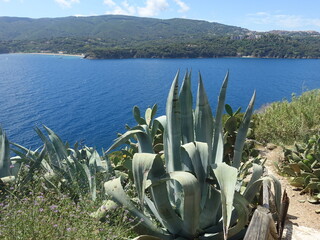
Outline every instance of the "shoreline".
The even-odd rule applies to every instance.
[[[45,55],[58,56],[73,57],[77,57],[90,60],[106,60],[115,59],[119,60],[124,59],[201,59],[205,57],[190,57],[192,58],[184,57],[181,58],[177,57],[178,58],[173,57],[169,58],[159,57],[149,57],[144,58],[136,57],[131,57],[121,58],[123,57],[115,58],[108,58],[110,57],[103,58],[99,58],[95,57],[87,56],[84,54],[72,54],[62,53],[32,52],[14,52],[10,53],[0,53],[3,54],[24,54]],[[293,57],[285,57],[281,58],[275,57],[266,57],[246,56],[223,56],[219,57],[207,57],[210,58],[230,58],[251,59],[320,59],[320,57],[313,58],[303,57],[291,58]]]
[[[49,53],[33,52],[28,53],[24,52],[17,52],[15,53],[7,53],[10,54],[27,54],[42,55],[60,56],[73,57],[78,57],[83,58],[86,56],[83,54],[74,54],[58,53]]]

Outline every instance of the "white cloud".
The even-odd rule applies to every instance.
[[[99,14],[91,14],[87,15],[81,14],[76,14],[72,16],[77,17],[88,17],[95,16],[99,16]]]
[[[189,11],[190,9],[190,7],[184,2],[180,0],[173,0],[175,1],[178,6],[179,4],[180,9],[177,11],[183,13]]]
[[[127,0],[126,0],[121,3],[121,6],[115,4],[111,7],[113,7],[112,11],[107,11],[106,14],[124,15],[134,15],[136,12],[136,8],[128,3]]]
[[[146,17],[150,17],[158,15],[161,12],[165,10],[169,7],[167,0],[147,0],[146,2],[146,6],[144,7],[138,7],[138,12],[139,16]]]
[[[112,7],[116,5],[116,3],[112,0],[104,0],[104,2],[103,3],[110,7]]]
[[[80,0],[55,0],[55,2],[56,2],[63,8],[69,8],[73,5],[72,4],[76,3],[80,3]]]
[[[104,0],[103,3],[108,6],[110,10],[106,11],[106,14],[110,14],[131,15],[137,15],[143,17],[153,17],[159,15],[160,13],[165,11],[169,9],[169,5],[168,0],[146,0],[144,4],[144,6],[139,6],[132,4],[129,3],[128,0],[124,0],[121,4],[117,4],[115,0]],[[178,6],[179,9],[177,11],[180,13],[184,13],[190,10],[189,6],[182,0],[173,0]]]
[[[266,12],[258,12],[253,14],[248,14],[249,19],[251,23],[263,25],[272,25],[278,28],[285,29],[293,29],[293,30],[310,27],[310,31],[312,27],[320,27],[320,18],[315,19],[307,18],[297,15],[274,14],[273,14]]]

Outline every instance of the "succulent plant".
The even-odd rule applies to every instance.
[[[308,200],[313,203],[320,202],[320,135],[318,134],[310,137],[306,142],[301,144],[295,143],[292,149],[288,148],[284,148],[284,162],[279,165],[279,170],[284,173],[290,176],[290,183],[294,186],[302,189],[303,192],[308,192],[312,197]]]
[[[19,167],[15,183],[16,187],[16,191],[23,191],[29,182],[37,179],[43,182],[42,186],[53,190],[59,193],[67,194],[76,201],[83,197],[89,196],[92,200],[96,200],[97,196],[97,188],[103,188],[102,183],[109,179],[112,169],[106,156],[101,157],[96,150],[85,146],[79,150],[77,142],[72,149],[68,143],[63,143],[59,136],[49,128],[45,126],[44,127],[48,137],[38,128],[35,129],[38,135],[42,139],[44,145],[40,152],[38,150],[32,151],[18,144],[12,143],[15,147],[10,149],[17,155],[10,159],[17,164]]]
[[[0,126],[0,184],[2,183],[6,183],[11,182],[15,180],[15,176],[12,175],[10,169],[12,165],[10,158],[10,149],[9,142],[5,133]]]
[[[116,178],[105,183],[105,192],[114,202],[127,208],[130,213],[137,218],[134,224],[138,224],[141,232],[163,239],[226,239],[233,236],[235,239],[243,237],[251,212],[250,204],[259,190],[262,182],[263,167],[253,163],[253,173],[250,181],[246,183],[240,173],[241,157],[253,109],[255,94],[253,96],[237,130],[234,146],[233,158],[227,164],[223,161],[224,151],[224,137],[222,120],[229,74],[227,73],[220,91],[216,116],[214,120],[200,74],[195,110],[192,109],[191,74],[186,72],[179,94],[178,80],[180,75],[177,73],[168,95],[166,107],[166,115],[161,123],[164,130],[163,136],[164,154],[154,152],[147,131],[140,129],[131,130],[120,136],[111,149],[126,141],[128,136],[136,135],[139,147],[139,152],[134,154],[132,163],[134,183],[137,194],[136,200],[127,196],[123,188],[121,178]],[[246,189],[240,187],[246,184]],[[147,238],[144,235],[141,239]],[[108,205],[113,205],[108,201]]]
[[[147,108],[145,112],[145,118],[141,117],[141,112],[138,106],[133,106],[133,116],[137,123],[137,125],[132,128],[126,125],[127,132],[123,134],[118,134],[119,136],[112,145],[106,152],[107,153],[121,145],[125,143],[129,146],[130,150],[127,147],[125,150],[130,152],[130,155],[140,151],[141,152],[148,152],[152,153],[155,152],[159,152],[163,150],[163,126],[166,120],[165,116],[155,117],[157,110],[157,103],[151,108]],[[132,138],[135,141],[131,141]]]

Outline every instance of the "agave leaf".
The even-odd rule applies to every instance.
[[[183,212],[182,216],[183,222],[183,232],[181,235],[185,237],[190,237],[195,238],[198,228],[200,213],[200,206],[201,196],[199,183],[196,177],[187,172],[177,171],[175,172],[169,173],[170,178],[176,180],[182,187],[184,196],[182,204],[183,208]]]
[[[143,208],[145,196],[146,183],[149,172],[154,162],[156,157],[160,157],[159,156],[155,154],[145,153],[138,153],[133,156],[132,164],[132,168],[134,180],[135,187],[136,187],[141,206]]]
[[[105,153],[107,153],[123,144],[127,142],[130,138],[139,133],[146,134],[143,130],[139,129],[134,129],[136,130],[129,130],[125,133],[124,134],[119,136],[115,141],[109,148]],[[139,140],[143,141],[144,137],[140,136],[142,138]],[[145,138],[147,139],[146,136]]]
[[[253,170],[250,181],[249,182],[246,187],[246,189],[244,193],[245,195],[246,193],[246,192],[250,187],[255,182],[262,177],[263,173],[263,168],[262,166],[255,163],[253,163]]]
[[[152,184],[150,187],[150,191],[154,205],[158,213],[156,216],[158,218],[165,228],[169,230],[172,234],[176,234],[180,232],[182,228],[182,221],[173,208],[170,201],[169,196],[169,190],[168,192],[166,181],[170,180],[170,178],[163,179],[165,175],[166,177],[166,172],[161,157],[158,155],[155,156],[151,154],[148,156],[153,163],[148,176]],[[181,189],[180,187],[176,189]],[[159,218],[160,215],[161,221]]]
[[[195,172],[194,168],[190,155],[193,155],[189,153],[190,151],[195,152],[195,147],[194,143],[188,143],[181,146],[181,155],[182,167],[183,171],[186,171],[194,173]]]
[[[101,168],[102,168],[102,165],[100,157],[97,151],[95,149],[93,153],[90,157],[89,162],[89,167],[91,178],[91,185],[90,187],[91,197],[94,202],[96,199],[96,174],[98,170],[98,163]]]
[[[24,179],[22,179],[21,183],[20,188],[27,184],[33,177],[35,171],[40,168],[42,162],[46,153],[46,150],[45,145],[40,153],[40,154],[35,160],[35,162],[31,165],[29,170],[27,174]]]
[[[0,178],[9,176],[10,174],[10,163],[11,165],[10,158],[10,149],[9,142],[4,131],[3,131],[1,127],[0,128]]]
[[[66,146],[63,143],[59,136],[56,134],[49,128],[44,125],[43,126],[48,133],[49,135],[49,137],[53,144],[56,152],[58,155],[60,159],[66,159],[68,155]]]
[[[193,99],[191,89],[191,72],[189,75],[188,72],[187,72],[184,78],[181,88],[179,96],[179,100],[181,104],[181,130],[182,144],[188,143],[194,141],[194,131],[193,110]]]
[[[190,163],[192,164],[189,170],[195,174],[200,184],[200,188],[203,202],[202,202],[201,206],[203,207],[204,203],[205,203],[208,185],[206,182],[207,173],[208,161],[208,147],[206,143],[198,142],[193,142],[182,145],[183,152],[186,153],[182,156],[184,156],[183,160],[185,165],[190,165]]]
[[[212,187],[209,187],[208,190],[209,191],[205,200],[207,200],[206,201],[202,209],[200,217],[200,229],[206,229],[217,224],[219,220],[217,216],[218,216],[221,204],[221,195],[219,191]]]
[[[228,235],[228,230],[231,218],[232,212],[233,204],[235,189],[237,178],[237,169],[228,165],[224,163],[219,163],[221,164],[217,164],[217,168],[213,169],[215,175],[219,184],[221,193],[222,211],[223,221],[223,225],[224,239],[226,240]]]
[[[138,141],[138,150],[141,154],[143,152],[146,153],[154,153],[152,143],[152,141],[149,135],[143,132],[140,132],[136,134]]]
[[[159,118],[154,119],[152,126],[151,133],[151,137],[153,140],[156,134],[159,129],[163,131],[165,129],[166,123],[166,116],[162,115],[164,116],[157,117]]]
[[[144,199],[147,204],[147,205],[149,209],[152,213],[158,220],[162,226],[165,226],[166,224],[163,220],[158,211],[157,210],[157,209],[153,201],[151,200],[146,196],[145,195],[145,199]]]
[[[263,180],[263,178],[261,178],[259,179],[254,182],[249,185],[251,186],[247,186],[244,193],[243,194],[246,199],[249,203],[251,203],[256,195],[259,191],[261,187]]]
[[[235,143],[234,150],[233,166],[239,169],[241,162],[242,151],[243,149],[247,134],[248,129],[250,124],[250,120],[253,113],[254,102],[255,100],[256,94],[254,91],[254,93],[249,104],[241,123],[239,128],[238,131]]]
[[[151,220],[137,209],[127,196],[122,187],[120,178],[116,178],[105,183],[104,186],[106,194],[110,196],[118,205],[123,206],[135,217],[137,218],[138,224],[140,227],[144,227],[145,228],[147,232],[151,232],[152,235],[161,238],[159,239],[169,240],[173,239],[170,235],[166,234],[163,230],[155,226]]]
[[[27,152],[31,152],[33,155],[35,152],[36,151],[31,151],[31,150],[23,146],[16,143],[11,142],[9,143],[17,147],[24,152],[25,155]],[[16,149],[11,149],[14,150]],[[19,154],[18,152],[17,154]]]
[[[215,121],[214,126],[214,131],[212,149],[212,160],[210,163],[212,164],[217,163],[221,163],[223,159],[223,127],[222,120],[224,107],[225,103],[227,87],[228,83],[229,76],[229,72],[227,72],[221,88],[218,100],[218,104],[217,108]]]
[[[277,210],[277,213],[280,214],[281,210],[282,189],[280,181],[274,176],[270,174],[268,176],[272,179],[273,183],[274,189],[275,202]]]
[[[212,112],[204,87],[201,75],[199,73],[199,79],[197,97],[195,112],[195,135],[196,141],[200,142],[204,142],[208,144],[209,155],[209,159],[211,159],[212,154],[211,145],[212,147],[213,125],[213,121]]]
[[[44,135],[40,129],[36,127],[35,130],[38,135],[43,142],[45,144],[48,155],[50,162],[53,166],[57,168],[61,168],[61,160],[56,152],[55,148],[52,142],[48,140],[46,136]]]
[[[164,136],[165,157],[167,170],[169,172],[178,171],[182,169],[181,159],[180,154],[180,148],[181,130],[180,107],[178,96],[178,85],[179,71],[175,77],[170,89],[167,100],[166,109],[166,117],[167,121]]]
[[[201,162],[204,172],[205,178],[209,177],[208,176],[208,169],[209,165],[210,157],[208,153],[209,153],[209,146],[205,143],[196,141],[195,144],[200,156]]]
[[[228,238],[233,238],[231,237],[241,233],[241,231],[243,231],[247,225],[249,221],[249,217],[251,212],[250,209],[248,201],[239,193],[237,192],[235,192],[233,206],[234,204],[234,211],[237,217],[237,220],[235,225],[228,229]],[[220,233],[218,234],[222,236],[222,234]]]
[[[250,213],[249,209],[249,204],[246,200],[240,193],[236,192],[235,193],[233,206],[234,204],[234,210],[233,210],[235,213],[237,217],[238,215],[237,223],[228,230],[228,237],[231,239],[239,239],[238,237],[234,238],[231,237],[234,236],[238,234],[241,234],[241,230],[242,232],[247,224],[248,224],[249,220]],[[207,233],[202,236],[199,237],[199,240],[220,240],[224,239],[224,235],[222,231],[221,233],[218,227],[216,231],[212,231],[215,233]]]
[[[94,160],[96,169],[97,172],[104,172],[108,170],[107,168],[107,164],[105,164],[107,163],[103,164],[101,158],[99,154],[95,149],[94,151],[90,157],[90,158],[94,158],[95,162]]]
[[[91,198],[94,202],[96,199],[96,193],[95,176],[91,174],[91,170],[89,165],[89,168],[88,165],[79,163],[78,161],[75,161],[76,169],[75,173],[77,174],[77,180],[76,182],[79,188],[79,191],[82,191],[82,193],[90,193],[91,197]]]

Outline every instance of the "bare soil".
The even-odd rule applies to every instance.
[[[320,210],[320,204],[312,204],[308,202],[308,194],[301,195],[299,190],[290,185],[287,178],[280,175],[274,165],[274,162],[280,162],[283,158],[283,153],[282,148],[278,146],[277,148],[271,150],[267,148],[261,147],[260,152],[263,157],[267,158],[266,165],[268,172],[274,175],[280,180],[283,190],[285,189],[290,199],[290,201],[285,229],[283,239],[290,240],[320,240],[320,214],[316,214],[316,210]]]

